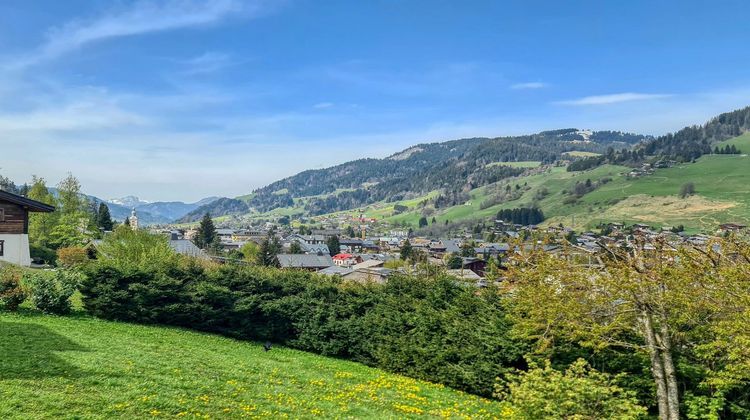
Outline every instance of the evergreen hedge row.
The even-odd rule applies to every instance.
[[[98,317],[122,321],[179,326],[249,340],[271,341],[306,351],[353,360],[390,371],[442,384],[484,396],[491,396],[495,379],[513,368],[522,367],[526,347],[509,337],[510,323],[501,304],[502,300],[496,290],[470,288],[445,275],[419,276],[396,275],[385,285],[367,285],[347,283],[310,273],[228,265],[214,268],[183,262],[170,263],[160,268],[126,267],[99,262],[89,267],[81,288],[85,310]]]

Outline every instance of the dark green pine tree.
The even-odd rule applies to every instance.
[[[209,213],[207,212],[202,219],[199,226],[198,231],[195,237],[194,241],[196,245],[200,248],[205,249],[211,246],[216,243],[217,238],[216,229],[211,217]]]
[[[413,254],[413,249],[411,244],[409,240],[407,239],[406,239],[400,250],[400,256],[402,260],[406,260],[410,258]]]
[[[426,217],[424,216],[422,216],[419,220],[418,222],[419,228],[427,227],[428,225],[428,221]]]
[[[102,230],[107,231],[112,231],[114,226],[108,206],[104,202],[100,202],[99,206],[96,219],[98,227]]]
[[[327,242],[327,247],[328,245],[330,255],[333,256],[339,254],[341,251],[339,237],[334,235],[329,238]]]
[[[350,224],[348,227],[347,225],[346,233],[348,237],[352,238],[356,237],[356,234],[352,226]]]
[[[264,239],[260,246],[260,249],[257,255],[257,264],[262,266],[271,267],[280,267],[277,256],[281,251],[281,245],[276,237],[274,235],[273,239]]]
[[[293,241],[290,245],[289,253],[292,254],[301,254],[304,252],[303,251],[298,241]]]

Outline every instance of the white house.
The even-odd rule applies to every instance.
[[[6,262],[28,267],[31,263],[28,234],[29,212],[51,212],[56,209],[52,206],[4,191],[0,191],[0,262]]]

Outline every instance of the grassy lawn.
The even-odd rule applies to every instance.
[[[402,418],[423,415],[447,417],[498,417],[500,408],[497,403],[432,384],[390,374],[361,365],[279,347],[266,352],[257,344],[176,329],[109,322],[83,317],[54,317],[27,312],[20,314],[0,313],[0,419],[188,417],[192,418],[285,417],[303,418],[326,417]]]

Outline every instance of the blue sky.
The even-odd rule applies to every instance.
[[[367,1],[305,0],[269,1],[212,0],[110,1],[6,0],[0,3],[0,173],[22,183],[36,173],[54,184],[69,171],[80,178],[87,192],[106,198],[134,194],[149,200],[195,200],[208,195],[235,196],[305,169],[324,167],[356,158],[386,156],[412,144],[465,137],[510,135],[564,127],[607,129],[659,134],[702,122],[716,114],[750,104],[749,3],[744,1],[575,1],[441,1],[375,0]]]

